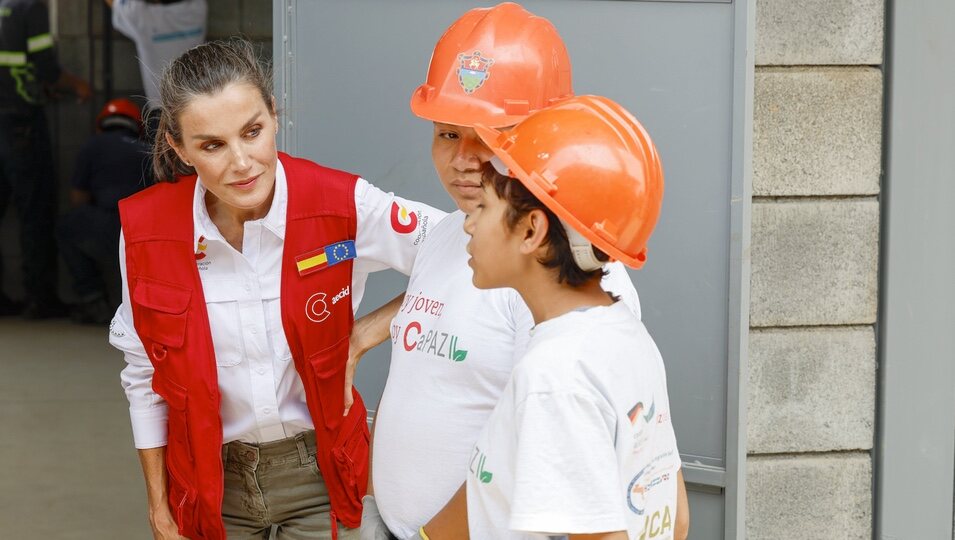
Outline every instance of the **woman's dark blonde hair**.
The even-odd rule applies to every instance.
[[[232,83],[248,83],[257,89],[270,112],[275,113],[272,98],[272,67],[258,57],[254,44],[239,37],[227,40],[204,43],[184,53],[165,68],[160,81],[160,118],[153,147],[153,168],[157,181],[175,182],[177,176],[196,174],[194,168],[184,164],[166,138],[167,132],[177,144],[182,144],[180,115],[193,99],[199,96],[214,95]]]

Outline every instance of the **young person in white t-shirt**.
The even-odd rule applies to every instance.
[[[515,288],[531,310],[535,324],[529,345],[473,448],[464,485],[441,512],[417,533],[419,538],[539,538],[672,539],[686,537],[686,523],[677,534],[678,475],[680,461],[670,417],[665,372],[661,355],[640,319],[600,285],[606,262],[611,258],[637,269],[646,261],[646,245],[659,215],[663,192],[663,172],[654,145],[642,127],[624,108],[606,98],[580,95],[531,116],[509,131],[476,126],[477,133],[496,156],[484,173],[481,200],[465,222],[474,285],[480,289]]]
[[[481,170],[493,154],[479,139],[472,126],[478,123],[499,128],[515,125],[530,113],[573,95],[569,53],[552,23],[512,2],[468,11],[450,26],[435,46],[426,82],[412,94],[411,111],[434,124],[432,156],[439,179],[458,209],[433,228],[417,257],[403,302],[382,320],[390,320],[391,355],[390,372],[377,413],[373,437],[372,481],[363,507],[362,538],[370,540],[410,536],[445,504],[464,479],[463,471],[477,436],[499,398],[517,360],[523,356],[533,322],[530,311],[514,289],[477,290],[472,284],[465,248],[468,239],[461,228],[466,214],[474,210],[481,192]],[[613,263],[602,286],[617,295],[639,319],[640,309],[638,295],[623,265]]]
[[[509,2],[467,11],[444,32],[434,49],[426,81],[412,94],[411,109],[417,116],[434,123],[432,157],[439,181],[459,209],[433,227],[416,258],[403,303],[379,310],[365,319],[390,321],[391,359],[389,375],[377,413],[373,436],[372,472],[362,520],[362,540],[378,540],[409,537],[447,502],[462,482],[473,444],[505,387],[514,365],[524,355],[533,321],[527,306],[514,289],[479,290],[472,285],[465,247],[468,239],[462,228],[466,214],[474,211],[481,194],[481,170],[494,154],[474,132],[475,123],[503,129],[516,124],[532,113],[573,95],[570,60],[565,45],[551,22]],[[601,285],[618,296],[639,320],[641,310],[637,293],[622,263],[611,263]],[[352,364],[377,341],[352,344]],[[381,339],[390,334],[385,322]],[[680,513],[688,520],[685,504]]]

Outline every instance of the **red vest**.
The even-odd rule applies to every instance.
[[[196,263],[194,239],[193,200],[196,180],[194,176],[171,183],[161,183],[119,202],[126,249],[127,277],[135,328],[155,369],[151,386],[168,404],[168,444],[166,451],[169,503],[182,535],[192,539],[226,539],[221,513],[223,492],[222,429],[216,364],[204,295]],[[347,417],[343,417],[344,374],[353,319],[351,295],[333,304],[332,297],[351,284],[353,260],[349,259],[301,273],[295,261],[303,256],[324,253],[323,248],[356,238],[357,223],[354,192],[357,177],[280,153],[287,179],[288,200],[281,283],[281,302],[283,326],[297,370],[304,385],[307,404],[315,426],[318,464],[331,497],[333,531],[336,520],[351,528],[359,527],[368,471],[368,433],[365,408],[359,394],[353,390],[355,403]]]

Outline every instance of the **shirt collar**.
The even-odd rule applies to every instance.
[[[288,196],[286,175],[281,160],[276,160],[275,191],[270,209],[266,216],[262,220],[263,226],[277,236],[280,240],[284,240],[286,221]],[[201,181],[197,179],[194,195],[193,204],[194,241],[197,245],[202,236],[207,240],[225,241],[210,217],[204,201],[206,190]]]

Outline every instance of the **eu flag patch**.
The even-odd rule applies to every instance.
[[[346,260],[353,259],[357,256],[354,240],[348,240],[346,241],[338,242],[295,257],[297,269],[300,276],[305,276],[329,266],[332,266],[338,263]]]

